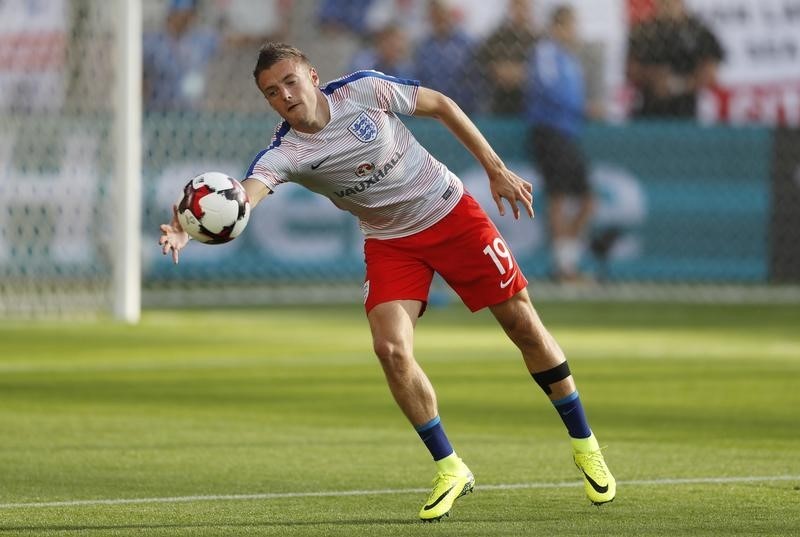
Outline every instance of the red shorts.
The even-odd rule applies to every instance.
[[[497,229],[480,206],[469,194],[465,193],[454,209],[441,220],[426,230],[409,236],[395,239],[367,239],[364,246],[366,266],[364,289],[366,312],[381,303],[397,300],[419,300],[425,309],[434,272],[439,273],[472,312],[505,301],[526,287],[528,283],[512,254]]]

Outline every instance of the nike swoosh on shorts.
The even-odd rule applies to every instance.
[[[505,288],[511,284],[511,283],[516,277],[518,273],[516,271],[508,280],[502,281],[500,283],[500,288]]]

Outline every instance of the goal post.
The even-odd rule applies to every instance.
[[[116,27],[117,84],[115,89],[114,126],[116,151],[114,173],[117,190],[115,204],[119,209],[119,218],[114,221],[115,227],[113,234],[113,314],[116,319],[131,323],[138,322],[141,310],[141,175],[142,73],[142,11],[141,0],[115,0],[118,5]]]

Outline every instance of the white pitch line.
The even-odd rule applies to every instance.
[[[343,497],[419,493],[429,492],[427,488],[408,488],[404,489],[390,489],[298,492],[221,495],[205,495],[147,498],[95,499],[63,501],[19,503],[1,503],[0,509],[37,508],[83,506],[176,503],[182,503],[214,501],[263,500],[320,497]],[[688,478],[668,478],[619,481],[618,485],[629,486],[711,484],[725,484],[788,481],[800,481],[800,475],[780,475],[776,476],[755,476]],[[556,483],[481,484],[476,487],[482,491],[565,488],[582,486],[582,482],[562,482]]]

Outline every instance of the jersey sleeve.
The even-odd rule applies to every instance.
[[[366,106],[373,107],[403,115],[412,115],[416,107],[419,84],[419,80],[403,79],[372,70],[366,70],[356,72],[340,80],[352,87],[351,96]]]
[[[270,145],[255,156],[247,171],[245,178],[252,178],[258,180],[270,189],[274,191],[277,186],[287,181],[292,169],[291,160],[280,150],[285,134],[289,131],[289,126],[285,122],[277,128]]]

